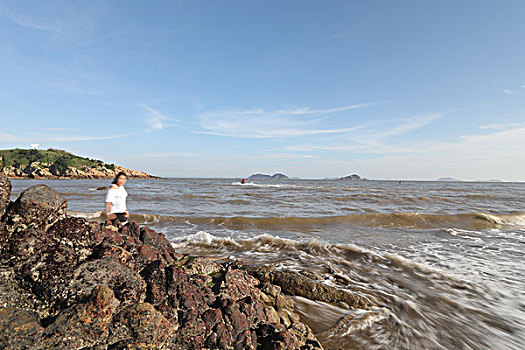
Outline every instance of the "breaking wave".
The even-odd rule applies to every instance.
[[[324,227],[339,226],[347,226],[423,229],[449,228],[468,229],[484,229],[504,227],[525,227],[525,213],[511,214],[491,214],[479,212],[443,215],[412,213],[365,213],[337,216],[311,217],[269,217],[263,218],[238,216],[234,217],[185,217],[151,214],[132,214],[130,219],[141,224],[172,223],[189,223],[199,225],[206,225],[236,230],[255,228],[273,231],[278,230],[300,231],[320,229]],[[92,219],[104,219],[104,211],[89,213],[69,211],[70,215]]]

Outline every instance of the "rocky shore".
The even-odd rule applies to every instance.
[[[121,171],[125,172],[129,178],[159,178],[159,177],[140,171],[130,169],[118,166],[114,166],[114,169],[109,169],[103,166],[95,168],[84,167],[80,169],[73,167],[69,167],[61,171],[57,171],[48,167],[50,166],[39,164],[34,164],[24,167],[12,167],[14,166],[5,167],[0,170],[0,175],[3,175],[11,179],[106,179],[113,178]]]
[[[133,222],[121,227],[91,222],[66,215],[67,202],[62,196],[46,185],[34,186],[24,191],[15,202],[9,202],[11,184],[7,178],[0,177],[0,326],[0,349],[274,349],[322,349],[309,327],[301,322],[290,299],[282,293],[279,286],[259,280],[247,272],[247,268],[239,262],[188,256],[176,253],[163,235]]]
[[[0,176],[0,349],[80,349],[89,350],[116,349],[323,349],[322,345],[296,312],[291,296],[300,296],[313,300],[344,304],[350,309],[371,307],[372,303],[365,297],[327,285],[313,274],[277,270],[271,266],[255,266],[229,259],[215,259],[184,255],[175,251],[163,234],[132,222],[120,227],[88,221],[66,215],[67,201],[46,184],[27,188],[14,203],[10,201],[11,184],[6,177]]]

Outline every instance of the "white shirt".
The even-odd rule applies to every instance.
[[[106,202],[111,202],[111,209],[109,214],[118,213],[123,213],[127,211],[126,204],[127,193],[124,187],[125,186],[121,186],[116,188],[109,188],[106,195]]]

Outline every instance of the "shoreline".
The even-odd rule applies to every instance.
[[[164,235],[134,222],[119,227],[67,215],[67,200],[48,185],[35,185],[24,190],[14,202],[10,202],[11,182],[0,174],[0,334],[6,335],[0,339],[0,348],[25,349],[115,348],[196,349],[232,348],[255,349],[324,349],[310,328],[295,310],[292,296],[301,296],[328,302],[344,301],[356,308],[372,307],[368,300],[333,288],[294,272],[279,271],[271,265],[247,265],[241,261],[221,258],[193,256],[176,252]],[[316,296],[310,293],[318,288]]]

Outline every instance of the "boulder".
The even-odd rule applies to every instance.
[[[25,230],[32,227],[45,230],[45,231],[61,218],[65,218],[67,206],[67,201],[58,193],[50,187],[46,185],[36,185],[22,192],[18,199],[8,207],[6,215],[6,222],[8,231],[13,232],[19,230]]]
[[[43,339],[44,348],[55,349],[80,349],[99,344],[105,343],[109,333],[109,328],[115,310],[119,305],[119,301],[115,298],[112,290],[106,286],[102,285],[94,288],[86,302],[76,304],[62,311],[50,326],[44,330]]]

